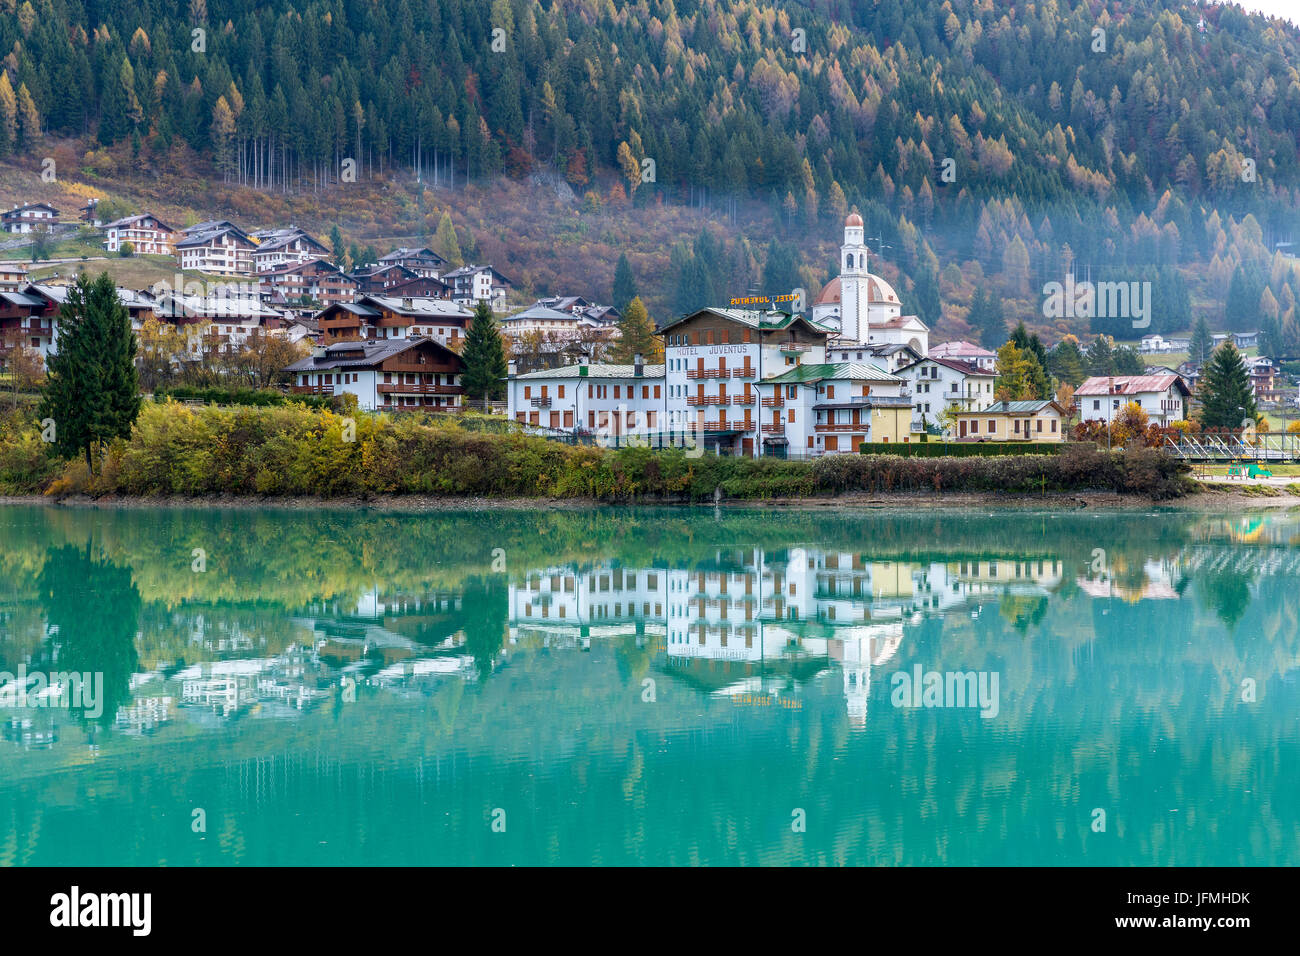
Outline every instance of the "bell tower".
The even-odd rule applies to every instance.
[[[862,218],[855,208],[845,220],[844,243],[841,248],[840,273],[841,299],[841,338],[852,341],[864,341],[867,335],[868,293],[867,247],[864,242],[864,227]]]

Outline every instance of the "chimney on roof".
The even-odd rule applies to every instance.
[[[590,357],[586,352],[582,352],[579,357],[579,364],[584,366],[588,365],[590,361]]]
[[[411,310],[413,309],[413,299],[410,297],[402,297],[402,306],[404,309]]]
[[[517,361],[512,359],[507,364],[509,378],[514,378],[518,373],[518,365]]]
[[[644,373],[644,364],[643,355],[640,353],[636,353],[633,362],[635,377],[643,377]]]

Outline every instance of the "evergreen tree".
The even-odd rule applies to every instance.
[[[1115,375],[1134,376],[1145,374],[1146,367],[1137,349],[1132,346],[1118,346],[1114,351]]]
[[[346,254],[346,247],[339,227],[336,222],[332,227],[330,233],[330,242],[332,253],[331,262],[342,269],[344,265]]]
[[[1086,357],[1089,376],[1109,376],[1117,374],[1115,357],[1112,340],[1105,336],[1099,334],[1090,345],[1087,351]]]
[[[1054,376],[1061,381],[1075,388],[1089,376],[1085,367],[1085,358],[1074,336],[1068,334],[1049,354],[1049,369]]]
[[[1213,337],[1204,314],[1196,319],[1191,335],[1189,347],[1189,360],[1202,366],[1210,357],[1213,351]]]
[[[623,363],[631,363],[637,354],[642,355],[645,362],[650,363],[660,360],[663,342],[654,335],[654,327],[642,302],[638,296],[630,302],[619,323],[620,337],[613,351],[615,361]]]
[[[996,350],[1007,341],[1006,325],[1000,301],[982,284],[976,289],[967,321],[973,331],[977,333],[979,342],[984,348]]]
[[[1256,408],[1249,375],[1242,356],[1229,337],[1213,353],[1205,368],[1199,388],[1201,402],[1200,421],[1204,428],[1239,428],[1244,420],[1256,418]]]
[[[138,347],[126,308],[120,302],[113,279],[106,272],[93,281],[83,272],[69,289],[60,314],[59,349],[48,361],[47,383],[39,417],[52,419],[55,425],[55,449],[65,456],[84,453],[89,469],[95,469],[91,451],[116,437],[128,437],[140,409],[141,401],[134,359]]]
[[[638,295],[636,283],[627,255],[623,253],[619,257],[614,276],[612,295],[612,303],[614,308],[621,313],[625,312],[628,305]]]
[[[912,292],[918,317],[929,326],[933,326],[941,317],[941,296],[938,273],[931,267],[923,265],[917,270]]]
[[[500,401],[505,397],[506,384],[504,380],[508,373],[508,369],[503,344],[492,309],[486,301],[480,301],[475,308],[461,356],[466,365],[462,380],[467,396],[474,401]]]

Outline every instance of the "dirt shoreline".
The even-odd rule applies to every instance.
[[[1286,494],[1270,497],[1243,494],[1239,490],[1207,487],[1200,492],[1178,499],[1156,501],[1146,497],[1108,492],[1067,492],[1038,494],[898,492],[883,494],[855,492],[817,498],[723,499],[717,504],[730,509],[772,508],[877,510],[886,508],[907,509],[914,508],[960,510],[975,507],[992,507],[1010,510],[1076,510],[1149,511],[1153,509],[1189,511],[1227,511],[1300,508],[1300,499]],[[353,509],[417,513],[462,510],[517,510],[543,508],[553,510],[653,506],[691,508],[712,507],[712,502],[692,503],[674,500],[645,500],[634,502],[613,502],[588,499],[383,496],[371,498],[267,497],[226,495],[197,497],[171,496],[100,496],[75,495],[58,498],[32,496],[0,496],[0,505],[36,505],[52,507],[115,508],[255,508],[288,510]]]

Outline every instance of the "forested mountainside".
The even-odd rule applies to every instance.
[[[1274,248],[1295,229],[1300,184],[1296,131],[1300,129],[1300,30],[1231,7],[1151,0],[1101,2],[992,0],[687,0],[622,4],[606,0],[391,0],[190,0],[188,7],[152,0],[0,0],[0,153],[28,162],[46,140],[84,140],[77,176],[102,186],[180,164],[237,189],[319,195],[337,187],[351,158],[359,181],[417,178],[454,211],[456,189],[547,174],[576,192],[572,206],[615,208],[645,222],[671,206],[696,206],[727,226],[693,247],[660,248],[661,268],[641,248],[642,284],[662,310],[677,310],[746,282],[824,281],[846,209],[858,206],[883,260],[899,274],[911,310],[960,333],[975,289],[984,284],[1002,294],[1007,310],[1042,324],[1041,286],[1073,269],[1094,279],[1152,277],[1161,287],[1151,330],[1187,328],[1194,308],[1240,329],[1272,320],[1300,340],[1293,309],[1300,287]],[[517,270],[541,292],[566,278],[559,270],[517,261]]]

